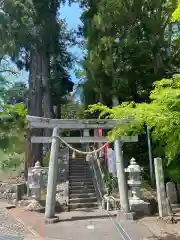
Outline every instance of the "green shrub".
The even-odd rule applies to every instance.
[[[118,183],[117,178],[113,177],[112,173],[106,172],[104,176],[104,183],[107,189],[108,193],[108,194],[112,194],[113,191],[117,189],[118,185]]]

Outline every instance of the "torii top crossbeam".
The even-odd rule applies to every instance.
[[[118,125],[118,124],[122,124],[130,122],[135,119],[132,117],[123,117],[120,119],[115,120],[103,119],[79,119],[81,120],[73,119],[53,119],[40,117],[32,116],[27,115],[27,119],[29,123],[30,127],[35,128],[53,128],[58,127],[61,129],[93,129],[100,128],[107,129],[111,129]]]

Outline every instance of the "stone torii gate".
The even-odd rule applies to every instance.
[[[52,137],[32,136],[30,141],[33,143],[51,143],[51,152],[50,156],[48,178],[47,193],[46,202],[45,217],[48,222],[48,220],[57,221],[55,214],[56,188],[58,153],[59,155],[59,146],[61,140],[65,143],[100,143],[107,143],[108,141],[107,137],[89,136],[89,130],[94,128],[94,130],[99,128],[106,129],[112,129],[118,125],[130,122],[135,119],[131,117],[127,118],[122,118],[117,120],[99,119],[85,119],[81,120],[69,119],[50,119],[41,117],[27,116],[27,119],[31,128],[46,128],[53,129]],[[121,208],[126,215],[130,215],[130,209],[129,205],[128,196],[127,184],[125,175],[122,148],[122,142],[137,142],[139,137],[135,136],[130,137],[128,136],[121,136],[116,139],[114,143],[114,148],[116,156],[116,161],[118,182]],[[74,129],[83,130],[84,134],[83,137],[60,137],[61,130],[72,130]]]

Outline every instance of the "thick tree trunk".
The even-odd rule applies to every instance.
[[[47,54],[43,54],[42,57],[42,75],[43,93],[43,102],[44,116],[48,118],[52,118],[53,116],[53,110],[51,96],[49,83],[50,81],[50,76],[49,55]]]
[[[35,47],[32,47],[30,54],[30,60],[29,81],[29,102],[28,111],[29,115],[36,116],[42,116],[42,76],[41,78],[42,66],[41,57],[39,53]],[[28,166],[32,166],[37,161],[43,162],[42,161],[42,144],[33,144],[33,148],[28,150],[33,152],[31,153],[33,154],[28,154],[29,158],[32,156],[32,158],[28,160]],[[30,134],[30,135],[37,136],[41,136],[43,130],[39,129],[32,129]]]
[[[45,52],[42,56],[42,75],[43,93],[43,107],[44,117],[49,118],[53,118],[53,109],[51,97],[49,82],[50,82],[50,62],[49,55],[46,53]],[[44,136],[50,137],[52,134],[52,130],[50,129],[45,129],[44,132]],[[44,148],[43,146],[45,152],[49,152],[50,150],[50,144],[44,144]]]
[[[61,106],[60,102],[57,106],[56,104],[55,111],[55,118],[57,119],[61,119]]]

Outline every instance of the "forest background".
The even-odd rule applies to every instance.
[[[31,155],[27,150],[28,146],[27,141],[29,134],[26,119],[26,114],[51,118],[96,118],[101,112],[101,117],[118,118],[131,115],[135,116],[135,120],[131,125],[119,126],[111,132],[110,137],[113,141],[119,134],[139,134],[139,143],[124,144],[124,152],[126,165],[133,155],[141,165],[148,169],[147,126],[151,129],[153,157],[162,156],[166,171],[166,180],[170,179],[177,182],[180,177],[179,163],[180,129],[180,109],[179,105],[180,93],[180,77],[179,73],[180,53],[180,2],[173,0],[139,0],[134,1],[122,0],[79,0],[70,2],[55,0],[0,0],[0,97],[1,101],[0,126],[0,168],[8,171],[17,173],[24,164],[31,165],[38,159],[44,164],[46,158],[43,154],[43,146],[39,144],[34,146]],[[76,6],[80,15],[80,23],[77,29],[69,29],[62,13],[64,4],[68,4],[71,10]],[[26,84],[24,77],[17,74],[23,70],[28,72],[28,83]],[[42,132],[37,131],[33,134],[50,136],[52,132],[46,131]],[[76,46],[81,49],[78,57],[71,49]],[[114,101],[118,101],[119,106],[113,107]],[[148,170],[144,177],[148,179]],[[50,148],[46,146],[46,154]],[[72,77],[72,70],[76,77]],[[13,64],[9,64],[9,58]]]

